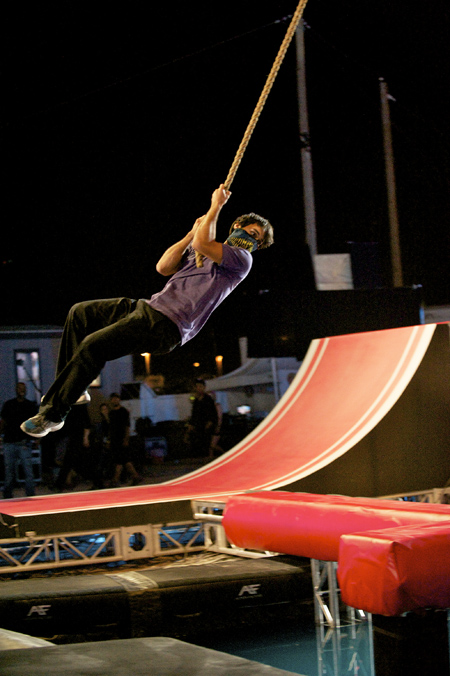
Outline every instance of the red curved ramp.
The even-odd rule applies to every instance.
[[[66,512],[185,500],[201,497],[224,496],[254,489],[277,489],[314,474],[345,454],[378,425],[398,400],[413,378],[430,345],[437,325],[433,324],[340,336],[313,341],[302,365],[289,390],[260,426],[238,445],[215,461],[201,469],[167,483],[115,490],[68,494],[2,501],[1,513],[15,517],[35,514]]]

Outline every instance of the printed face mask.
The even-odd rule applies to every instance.
[[[251,252],[257,251],[258,246],[258,242],[245,230],[240,228],[236,228],[229,236],[226,241],[230,246],[233,246],[246,249]]]

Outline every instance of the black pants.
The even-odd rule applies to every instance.
[[[106,362],[129,354],[147,352],[155,354],[162,354],[172,351],[180,342],[180,334],[176,324],[141,300],[136,301],[126,298],[111,299],[82,302],[73,306],[67,317],[60,346],[55,380],[42,401],[40,412],[53,421],[64,420],[71,407],[101,371]]]

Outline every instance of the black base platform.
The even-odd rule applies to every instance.
[[[157,636],[166,636],[183,639],[221,630],[286,622],[305,613],[312,613],[312,586],[309,560],[290,557],[273,557],[261,559],[248,559],[228,557],[224,560],[205,564],[163,568],[150,568],[105,574],[73,575],[45,578],[34,577],[27,579],[4,581],[0,586],[0,622],[2,628],[40,638],[59,644],[89,641]]]
[[[172,638],[158,637],[124,640],[117,640],[86,644],[78,644],[17,650],[8,650],[1,653],[0,676],[23,676],[28,673],[37,676],[131,676],[181,676],[185,675],[196,676],[288,676],[289,672],[223,653],[191,645]]]

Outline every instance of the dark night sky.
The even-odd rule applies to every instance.
[[[294,12],[297,1],[261,2],[171,2],[160,6],[139,0],[113,3],[60,0],[23,6],[11,3],[3,10],[3,53],[1,125],[3,172],[0,324],[61,324],[70,305],[77,300],[122,295],[147,298],[165,282],[153,270],[160,253],[188,230],[196,217],[207,210],[211,192],[226,176],[288,25],[280,20]],[[450,65],[449,50],[450,8],[446,0],[414,6],[406,0],[309,0],[304,16],[309,111],[315,186],[319,253],[346,252],[349,242],[379,241],[383,262],[389,261],[387,208],[379,102],[379,76],[387,81],[392,98],[391,111],[405,285],[422,284],[427,305],[450,303],[449,263],[450,243]],[[220,217],[224,239],[228,222],[241,213],[254,210],[270,218],[276,229],[276,246],[256,256],[251,277],[243,283],[236,300],[228,299],[203,341],[220,334],[234,308],[250,290],[269,288],[284,294],[302,279],[298,254],[305,241],[296,90],[295,49],[291,46],[232,186],[233,196]]]

